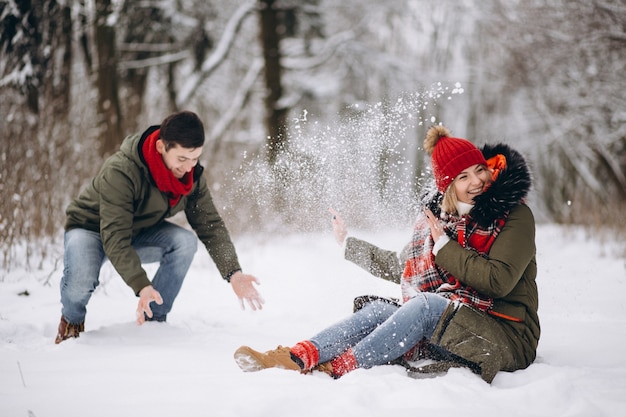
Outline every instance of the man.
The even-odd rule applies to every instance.
[[[196,250],[198,238],[205,246],[223,278],[231,284],[243,308],[245,300],[253,310],[261,309],[264,301],[253,284],[260,284],[256,277],[242,273],[236,252],[226,227],[215,207],[203,174],[203,168],[198,162],[205,141],[203,124],[196,114],[186,111],[170,115],[158,126],[152,126],[143,133],[129,136],[123,142],[119,151],[105,161],[99,173],[79,196],[70,203],[66,212],[64,270],[60,286],[62,307],[62,315],[55,343],[75,337],[84,330],[87,303],[98,284],[101,267],[107,257],[119,274],[139,298],[137,309],[137,323],[141,326],[146,320],[165,321],[190,266]],[[183,210],[194,233],[165,220]],[[159,267],[151,283],[141,263],[159,262]]]

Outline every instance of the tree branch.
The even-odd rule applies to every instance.
[[[120,44],[118,50],[126,52],[163,52],[170,53],[181,49],[183,46],[178,44],[170,43],[141,43],[134,42],[130,43],[124,43]]]
[[[264,63],[262,59],[258,58],[253,62],[235,94],[233,99],[228,109],[214,126],[209,135],[209,142],[212,143],[210,155],[211,158],[215,157],[220,144],[222,136],[226,130],[233,122],[240,113],[246,102],[255,83],[264,67]]]
[[[197,92],[198,88],[202,83],[225,59],[230,51],[231,47],[238,32],[244,20],[256,7],[256,0],[249,0],[238,8],[230,19],[218,44],[215,51],[206,59],[202,65],[200,72],[192,74],[188,81],[181,87],[181,93],[178,98],[176,103],[178,108],[184,106],[193,96]]]
[[[346,31],[337,34],[326,41],[319,53],[312,57],[300,58],[287,57],[283,58],[282,64],[283,68],[291,70],[303,70],[310,69],[321,66],[333,56],[337,50],[338,46],[353,39],[355,35],[353,31]]]
[[[138,60],[121,61],[117,66],[121,69],[134,69],[150,67],[167,64],[183,60],[191,56],[190,51],[186,50],[176,53],[166,54],[156,57],[154,57]]]

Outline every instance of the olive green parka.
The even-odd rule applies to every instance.
[[[475,199],[475,205],[469,214],[475,222],[485,226],[500,218],[506,218],[505,224],[485,258],[474,251],[465,249],[452,239],[435,256],[435,262],[463,283],[494,299],[494,306],[488,315],[466,306],[460,310],[458,305],[451,305],[442,317],[431,341],[451,353],[465,365],[472,364],[471,368],[490,383],[499,370],[512,371],[525,368],[535,360],[540,333],[538,310],[538,293],[535,280],[537,276],[534,217],[525,200],[531,185],[530,173],[522,156],[507,146],[502,144],[493,146],[487,145],[481,149],[486,159],[498,154],[504,155],[508,165],[485,193]],[[351,237],[346,240],[345,257],[376,276],[399,283],[406,258],[406,248],[399,256],[394,252],[381,249],[367,242]],[[433,202],[441,200],[439,196],[426,203],[434,210]]]
[[[208,251],[223,278],[228,279],[233,272],[241,269],[235,249],[225,224],[215,207],[203,174],[203,167],[199,164],[195,165],[193,186],[191,192],[185,196],[174,206],[170,208],[168,196],[157,188],[141,152],[142,145],[148,135],[160,127],[153,126],[141,134],[132,135],[125,138],[119,150],[105,161],[99,172],[82,192],[69,205],[66,211],[66,230],[81,228],[100,233],[105,253],[118,273],[137,295],[142,288],[151,284],[137,254],[132,245],[133,237],[144,230],[150,228],[183,211],[188,222]]]

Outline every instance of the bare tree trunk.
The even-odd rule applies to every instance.
[[[173,24],[158,2],[153,3],[147,2],[139,4],[135,1],[125,0],[120,12],[120,22],[124,29],[123,41],[117,52],[120,65],[120,82],[123,87],[124,117],[123,126],[128,133],[139,129],[138,119],[144,108],[145,95],[148,85],[148,77],[154,66],[149,63],[151,58],[157,58],[164,53],[161,48],[166,47],[165,52],[174,52],[179,48],[172,33],[175,31]],[[138,25],[134,22],[151,22],[151,25]],[[143,65],[128,66],[128,62],[143,63]],[[176,64],[172,62],[171,67]],[[156,50],[150,47],[155,46]]]
[[[179,109],[177,103],[176,75],[175,72],[177,63],[172,63],[167,65],[167,80],[166,89],[168,100],[169,106],[172,111],[178,111]]]
[[[286,125],[287,109],[278,105],[283,92],[281,77],[282,73],[280,59],[280,35],[277,30],[279,23],[277,11],[274,7],[275,0],[260,0],[261,4],[260,16],[261,22],[261,39],[265,64],[265,72],[264,76],[266,91],[265,103],[266,113],[266,127],[268,135],[268,162],[273,166],[279,154],[287,148]]]
[[[79,14],[78,12],[79,38],[79,42],[81,52],[82,51],[85,62],[85,72],[87,75],[91,75],[93,70],[93,59],[90,46],[89,25],[88,21],[87,12],[85,9],[85,0],[79,0],[78,5]]]
[[[58,5],[57,13],[60,21],[60,28],[55,27],[51,28],[50,38],[54,43],[54,49],[61,51],[62,58],[58,72],[57,83],[53,82],[49,83],[53,89],[52,94],[54,118],[62,117],[62,123],[67,120],[71,104],[71,74],[73,59],[72,33],[73,27],[71,13],[71,7]]]
[[[95,40],[98,58],[97,81],[97,87],[99,96],[98,105],[98,110],[100,129],[99,138],[101,145],[100,151],[103,156],[109,155],[116,150],[122,139],[122,125],[120,103],[118,93],[118,79],[115,40],[115,28],[106,22],[112,13],[111,0],[96,0]]]

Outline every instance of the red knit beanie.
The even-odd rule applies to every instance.
[[[442,125],[432,127],[428,130],[424,144],[424,148],[427,154],[431,155],[431,161],[437,187],[441,192],[445,192],[448,187],[455,177],[468,167],[478,164],[486,164],[486,161],[481,151],[474,145],[466,139],[450,137],[450,131]]]

